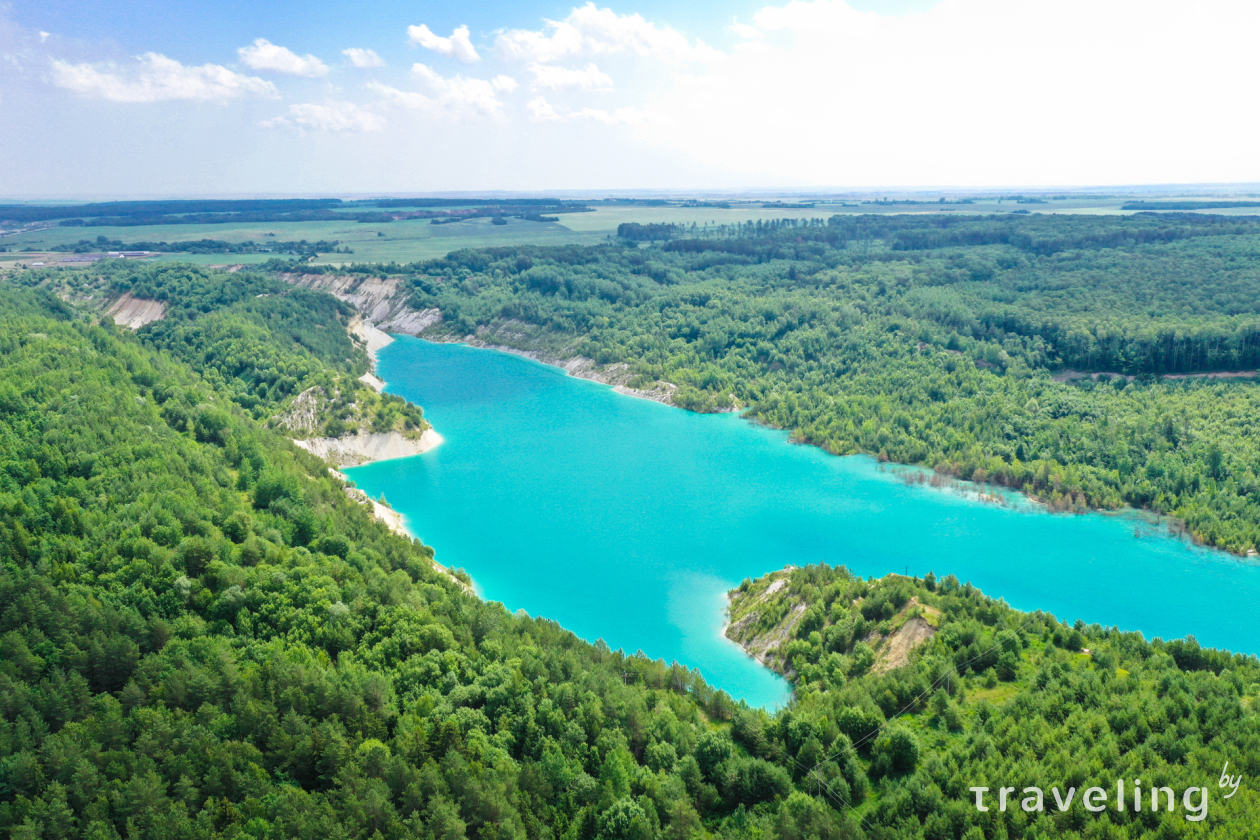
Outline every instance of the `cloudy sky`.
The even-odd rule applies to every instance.
[[[477,3],[290,0],[0,0],[0,197],[256,194],[356,194],[470,190],[822,188],[876,186],[1056,186],[1260,181],[1254,38],[1260,30],[1260,2],[1237,0],[798,0],[786,3],[629,0],[581,5],[529,0]]]

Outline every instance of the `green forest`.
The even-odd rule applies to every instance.
[[[696,411],[747,410],[749,416],[837,454],[866,452],[888,461],[929,466],[944,475],[1020,488],[1058,510],[1134,506],[1165,516],[1203,543],[1244,555],[1260,547],[1258,486],[1260,393],[1253,374],[1260,365],[1260,220],[1198,215],[1068,216],[1007,214],[1000,216],[849,216],[736,225],[682,232],[671,226],[626,228],[624,241],[599,247],[523,247],[460,251],[420,265],[356,266],[348,270],[407,278],[415,308],[440,308],[445,322],[430,334],[589,357],[600,364],[627,363],[635,375],[630,387],[677,386],[671,402]]]
[[[744,581],[732,595],[731,635],[748,640],[768,634],[781,639],[774,665],[795,682],[795,706],[777,718],[787,737],[781,748],[794,755],[793,771],[873,837],[986,838],[1253,837],[1257,800],[1255,790],[1242,788],[1227,800],[1218,784],[1225,764],[1250,779],[1260,767],[1255,704],[1260,697],[1260,660],[1202,648],[1193,638],[1166,642],[1081,622],[1068,626],[1043,613],[1021,613],[948,575],[939,581],[931,572],[922,580],[893,575],[869,581],[821,564]],[[1078,802],[1062,810],[1052,798],[1051,789],[1103,787],[1113,798],[1117,779],[1143,780],[1141,807],[1092,815]],[[1185,807],[1184,790],[1207,786],[1209,803],[1202,824]],[[748,749],[765,737],[736,716],[731,731],[736,742]],[[1030,813],[1017,804],[1026,786],[1044,789],[1046,811]],[[1152,809],[1146,791],[1165,786],[1177,792],[1175,809]],[[988,812],[977,811],[972,786],[989,787]],[[994,801],[1003,785],[1018,792],[1005,812]]]
[[[421,430],[421,409],[360,385],[368,356],[346,331],[356,313],[329,295],[294,288],[265,273],[221,272],[187,265],[104,262],[86,268],[15,272],[0,282],[0,828],[14,838],[286,838],[598,840],[665,838],[952,840],[1255,837],[1260,828],[1254,779],[1260,771],[1260,660],[1016,610],[951,577],[864,579],[821,565],[745,582],[732,596],[732,634],[781,636],[772,661],[796,686],[790,707],[774,714],[736,702],[684,666],[585,642],[556,624],[477,599],[423,543],[391,533],[320,460],[295,447],[274,418],[311,388],[345,408],[327,434],[362,425]],[[742,226],[650,244],[470,251],[388,272],[407,279],[415,305],[441,307],[445,336],[495,335],[506,324],[535,345],[633,365],[636,385],[673,382],[678,405],[708,411],[738,406],[832,452],[861,452],[1026,489],[1065,509],[1133,503],[1180,517],[1200,539],[1242,552],[1257,544],[1254,382],[1170,376],[1254,367],[1257,233],[1247,219],[1001,217],[966,219],[872,217]],[[1209,787],[1204,821],[1176,812],[975,810],[969,786],[1105,786],[1140,773],[1148,786]],[[131,333],[99,313],[122,293],[164,303],[165,317]],[[1215,787],[1225,760],[1244,783],[1229,801]],[[1110,375],[1060,383],[1051,376],[1068,368]],[[895,651],[910,627],[921,639]]]
[[[154,341],[81,316],[48,292],[0,288],[0,824],[17,838],[384,837],[688,837],[733,815],[768,832],[785,821],[822,819],[830,832],[844,821],[795,788],[779,766],[745,755],[732,766],[749,777],[710,802],[685,757],[737,707],[686,669],[582,642],[553,622],[508,614],[500,604],[481,602],[433,565],[432,549],[389,532],[316,460],[258,422],[236,400],[235,377],[212,355],[206,377]],[[187,285],[172,283],[166,300],[198,308],[206,291],[191,268]],[[224,300],[243,297],[266,280],[215,274]],[[280,333],[270,333],[277,358],[296,354]]]
[[[1078,785],[1133,766],[1172,786],[1208,784],[1221,756],[1250,778],[1260,767],[1254,714],[1260,667],[1253,659],[1091,627],[1067,627],[1042,614],[1021,615],[952,579],[861,581],[822,566],[801,571],[779,597],[809,605],[785,650],[798,691],[793,707],[774,715],[733,702],[686,668],[582,642],[561,627],[480,601],[433,565],[433,550],[387,531],[314,459],[253,418],[235,399],[227,373],[207,377],[154,341],[79,314],[44,289],[0,288],[0,824],[15,838],[655,838],[908,838],[1253,836],[1258,818],[1249,782],[1230,803],[1214,801],[1202,824],[1174,814],[976,812],[968,803],[967,784],[1050,779]],[[898,670],[875,673],[871,634],[892,633],[913,597],[941,629]],[[230,300],[254,279],[214,274]],[[195,301],[206,290],[193,278],[167,299]],[[275,332],[277,352],[293,349]]]

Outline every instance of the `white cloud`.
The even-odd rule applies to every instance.
[[[729,25],[729,30],[739,37],[748,40],[759,39],[765,36],[757,27],[741,23],[736,20]]]
[[[601,109],[584,108],[568,114],[567,119],[591,120],[608,125],[640,125],[667,122],[658,115],[635,107],[624,107],[609,111]]]
[[[39,35],[40,44],[45,43],[50,35],[50,33],[45,31],[41,31],[37,34]]]
[[[421,110],[436,110],[439,106],[438,102],[433,98],[418,92],[406,91],[375,81],[367,83],[366,88],[392,105],[407,108]]]
[[[534,119],[538,121],[555,121],[564,119],[544,97],[538,96],[527,103],[526,108]]]
[[[364,109],[350,102],[330,100],[322,103],[306,103],[290,105],[287,114],[260,122],[262,127],[285,127],[310,130],[336,132],[352,132],[381,131],[385,126],[385,120],[379,115]]]
[[[137,57],[138,67],[121,69],[114,65],[73,64],[57,60],[52,61],[52,80],[55,85],[82,94],[117,102],[146,103],[171,100],[220,101],[244,95],[277,96],[276,90],[271,83],[260,78],[237,73],[219,65],[186,66],[175,60],[156,53],[148,53]]]
[[[274,44],[263,38],[258,38],[249,46],[238,49],[238,53],[243,63],[251,69],[309,77],[321,77],[328,74],[329,68],[319,59],[313,55],[299,56],[287,48]]]
[[[473,63],[479,60],[479,56],[471,43],[469,28],[464,24],[455,29],[450,37],[443,38],[435,34],[425,24],[420,25],[408,27],[408,36],[412,43],[440,54],[455,58],[464,63]]]
[[[1242,148],[1260,129],[1255,109],[1238,108],[1238,86],[1220,82],[1254,75],[1248,38],[1260,28],[1260,3],[1224,0],[947,0],[922,13],[892,16],[857,11],[842,0],[795,0],[758,11],[752,21],[767,37],[735,46],[729,57],[677,73],[654,91],[640,91],[644,106],[671,119],[671,130],[643,136],[658,146],[672,146],[758,183],[850,185],[904,184],[1058,185],[1222,181],[1260,178],[1260,164]]]
[[[348,48],[342,51],[349,61],[352,66],[359,68],[374,68],[383,66],[384,62],[372,49]]]
[[[527,103],[526,108],[534,120],[542,122],[553,121],[572,121],[585,120],[597,122],[607,125],[643,125],[648,123],[665,122],[658,115],[633,107],[625,107],[611,111],[600,109],[587,108],[561,113],[541,95]]]
[[[0,13],[0,94],[9,110],[21,101],[23,117],[5,150],[14,183],[34,193],[53,183],[62,191],[206,190],[335,191],[406,189],[537,189],[599,186],[714,188],[971,184],[1016,189],[1037,185],[1260,182],[1260,158],[1254,151],[1260,112],[1238,99],[1254,69],[1254,33],[1260,30],[1260,4],[1252,0],[943,0],[929,10],[890,17],[861,12],[838,0],[757,0],[764,8],[755,15],[743,11],[722,53],[698,45],[692,32],[612,12],[575,0],[531,32],[506,32],[488,60],[511,61],[480,74],[433,56],[403,80],[373,73],[381,82],[350,93],[324,92],[258,104],[253,98],[275,97],[279,80],[241,65],[192,67],[155,54],[110,63],[76,54],[47,56],[59,34],[40,47],[35,29],[6,34]],[[94,120],[92,143],[62,154],[67,128],[92,118],[99,105],[88,99],[119,102],[228,101],[230,108],[182,108],[175,123],[166,108],[131,108],[128,120]],[[574,78],[532,72],[531,64],[572,74],[593,63],[615,80],[616,92],[594,97]],[[350,156],[337,143],[303,142],[299,132],[370,140],[378,154]],[[731,25],[731,10],[708,15],[713,30]],[[325,97],[354,100],[354,107],[328,103]],[[389,61],[400,78],[410,65]],[[348,73],[348,53],[334,63]],[[257,128],[265,117],[279,131]],[[188,168],[188,154],[205,164]]]
[[[532,86],[537,89],[542,88],[556,90],[572,89],[586,91],[611,91],[613,86],[612,79],[600,70],[594,63],[589,63],[584,69],[574,69],[551,65],[536,63],[530,63],[528,68],[534,77]]]
[[[414,64],[411,72],[427,89],[428,93],[405,91],[376,82],[369,83],[368,88],[392,104],[403,107],[447,113],[456,116],[474,115],[496,117],[501,115],[503,103],[499,95],[513,92],[518,86],[517,80],[502,74],[489,80],[468,78],[462,76],[444,77],[425,64]]]
[[[672,63],[720,58],[721,54],[697,40],[693,46],[682,33],[667,27],[659,28],[639,15],[618,15],[610,9],[598,9],[592,1],[574,10],[562,21],[546,20],[544,31],[512,30],[499,35],[496,41],[496,48],[508,58],[550,62],[567,56],[631,52],[641,56],[650,56]]]

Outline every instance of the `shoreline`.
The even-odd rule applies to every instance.
[[[1148,526],[1153,529],[1151,533],[1140,535],[1175,539],[1191,547],[1215,554],[1220,553],[1242,561],[1254,558],[1255,554],[1237,555],[1197,541],[1187,531],[1173,532],[1171,523],[1178,520],[1172,516],[1126,505],[1115,509],[1089,507],[1078,510],[1056,510],[1045,499],[1010,486],[986,482],[982,483],[934,472],[930,467],[889,461],[877,462],[877,470],[894,478],[907,487],[923,487],[970,502],[999,507],[1015,511],[1026,511],[1057,515],[1082,515],[1095,514]],[[923,481],[907,478],[911,474],[924,475]],[[867,453],[855,453],[856,456],[875,458]]]
[[[629,397],[656,402],[686,411],[686,409],[673,402],[673,394],[679,389],[676,384],[661,381],[660,388],[650,390],[634,389],[624,384],[631,377],[613,375],[612,371],[628,371],[629,363],[621,362],[598,369],[594,360],[578,355],[566,359],[554,354],[536,350],[525,350],[505,345],[492,344],[472,336],[448,339],[431,336],[417,335],[411,337],[438,344],[457,344],[475,349],[498,351],[564,370],[568,375],[607,386],[617,393]],[[743,406],[734,406],[717,411],[704,413],[718,414],[737,413],[743,410]]]
[[[662,383],[666,388],[648,391],[630,388],[623,383],[629,380],[628,376],[617,376],[615,372],[628,370],[628,363],[618,363],[599,370],[592,359],[577,354],[569,359],[542,351],[520,349],[505,345],[489,343],[472,336],[447,340],[425,336],[414,336],[423,340],[446,344],[458,344],[475,349],[502,352],[561,369],[571,376],[604,385],[623,395],[656,402],[678,408],[672,401],[673,392],[678,388],[671,383]]]
[[[422,542],[408,527],[406,518],[391,506],[373,499],[364,491],[354,486],[352,480],[338,469],[329,466],[329,471],[343,486],[343,490],[350,499],[370,508],[374,517],[383,523],[392,532],[409,540]],[[452,570],[441,565],[435,558],[430,558],[434,570],[458,584],[465,592],[475,597],[480,598],[473,585],[465,583],[455,576]]]
[[[723,644],[734,644],[741,648],[741,654],[739,658],[746,660],[751,659],[755,661],[757,666],[772,673],[776,673],[773,667],[769,667],[766,662],[760,660],[726,633],[730,630],[731,620],[730,613],[732,612],[729,600],[725,604],[719,603],[699,605],[707,611],[711,609],[719,611],[709,620],[713,622],[710,626],[706,620],[705,625],[713,627],[712,631],[705,632],[713,632],[716,637],[725,639]],[[968,504],[984,500],[977,498],[980,494],[991,489],[972,482],[966,482],[959,480],[956,488],[951,481],[951,486],[945,488],[947,493],[958,497],[958,504]],[[1003,493],[1009,493],[1012,501],[1018,501],[1022,506],[1027,505],[1028,512],[1053,512],[1045,510],[1045,506],[1034,502],[1028,495],[1016,490],[1007,490]],[[864,458],[869,466],[863,468],[863,472],[869,468],[872,472],[879,468],[885,470],[884,480],[888,481],[897,477],[888,473],[890,469],[895,468],[895,464],[887,462],[881,463],[873,456],[865,453]],[[1039,599],[1031,602],[1025,601],[1022,608],[1026,610],[1045,609],[1051,609],[1055,607],[1047,605],[1046,601]],[[512,353],[516,355],[537,362],[542,360],[528,356],[523,353]],[[489,347],[482,347],[474,345],[464,345],[473,349],[496,349]],[[784,442],[785,435],[778,434],[774,435],[778,442]],[[1147,526],[1143,525],[1143,537],[1148,536]],[[435,370],[430,367],[437,375],[441,376],[441,366]],[[429,339],[424,339],[433,343],[459,343],[457,342],[433,342]],[[768,430],[770,427],[765,424],[757,424]],[[1124,539],[1124,533],[1119,533],[1117,538]],[[400,353],[406,347],[404,342],[404,347],[396,348]],[[730,581],[731,588],[738,582]],[[421,348],[416,347],[417,351],[424,352]],[[1120,616],[1111,616],[1118,620]],[[932,474],[929,467],[927,474]],[[692,659],[685,661],[693,662],[696,660]],[[463,353],[456,349],[455,353]],[[1106,614],[1098,612],[1098,616]],[[992,502],[985,505],[990,507]],[[923,468],[915,468],[919,471]],[[749,666],[754,664],[750,661]],[[1156,536],[1154,533],[1149,536]],[[901,572],[898,568],[896,572]],[[723,612],[723,607],[727,608]]]
[[[1048,502],[1019,488],[993,483],[981,484],[942,473],[924,465],[890,461],[879,461],[875,453],[856,452],[848,454],[874,458],[882,469],[898,468],[923,472],[928,475],[939,476],[947,483],[939,487],[932,484],[930,479],[919,482],[938,492],[953,493],[973,503],[1004,506],[1000,494],[1010,494],[1037,511],[1055,515],[1103,514],[1121,518],[1128,516],[1145,520],[1151,518],[1171,522],[1177,519],[1169,514],[1160,514],[1144,509],[1127,506],[1117,509],[1090,507],[1080,510],[1055,510]],[[475,340],[443,339],[418,335],[412,337],[438,344],[460,344],[476,349],[499,351],[562,369],[569,375],[610,386],[614,391],[625,396],[652,400],[684,411],[688,410],[667,399],[661,399],[643,392],[615,385],[597,375],[584,375],[595,362],[579,355],[567,362],[557,356],[539,351],[529,351]],[[1240,562],[1256,562],[1260,553],[1236,554],[1198,541],[1187,529],[1178,533],[1168,529],[1151,535],[1177,539],[1192,547],[1228,557]],[[812,446],[834,457],[842,457],[806,440],[789,439],[787,443]],[[767,424],[756,418],[744,418],[749,422],[776,431],[793,433],[789,430]],[[708,414],[740,413],[742,407]],[[968,486],[957,488],[946,486],[951,482]],[[623,361],[614,367],[629,367]]]
[[[320,288],[349,303],[360,313],[356,320],[362,322],[366,320],[359,303],[371,303],[374,314],[386,315],[386,327],[404,327],[397,332],[436,343],[456,343],[480,349],[496,350],[560,368],[570,375],[607,385],[623,395],[650,400],[681,409],[672,399],[672,391],[641,391],[625,387],[629,377],[617,377],[614,371],[627,371],[629,364],[622,361],[597,371],[595,361],[577,354],[567,359],[554,351],[526,350],[489,342],[472,334],[462,339],[423,334],[442,322],[442,313],[435,309],[419,311],[411,309],[400,296],[397,281],[377,281],[383,288],[362,296],[345,288],[346,281],[331,280],[324,276],[314,275],[302,281],[295,277],[283,278],[296,285]],[[1079,511],[1055,510],[1035,495],[1027,493],[1021,488],[992,483],[995,488],[1017,494],[1028,502],[1050,513],[1074,513]],[[1203,543],[1187,530],[1178,536],[1195,546],[1218,551],[1240,560],[1249,560],[1260,557],[1260,553],[1237,554]],[[366,321],[366,328],[387,338],[385,345],[395,340],[392,335],[385,334],[371,321]],[[920,464],[889,462],[907,468],[935,471]],[[1087,506],[1083,512],[1116,513],[1109,509]],[[728,410],[713,413],[740,413],[746,406],[734,405]],[[794,434],[791,430],[781,429],[754,418],[749,421]],[[828,451],[822,447],[803,439],[790,442],[807,444]],[[1145,509],[1132,508],[1139,512],[1155,515]],[[369,351],[375,365],[374,348]],[[877,457],[875,453],[854,453]],[[1166,514],[1157,514],[1161,517],[1176,518]]]
[[[319,437],[293,440],[294,444],[338,468],[358,466],[422,454],[443,443],[444,439],[425,419],[426,428],[417,436],[406,435],[398,431],[374,433],[361,431],[338,437]],[[369,359],[369,370],[357,379],[378,393],[382,393],[387,384],[376,375],[379,351],[394,342],[395,338],[381,330],[358,312],[346,326],[347,333],[354,339],[362,343]]]

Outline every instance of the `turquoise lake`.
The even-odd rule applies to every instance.
[[[835,457],[732,415],[700,415],[618,394],[611,389],[510,354],[402,337],[379,353],[378,373],[391,391],[419,404],[446,442],[423,455],[350,469],[346,474],[375,498],[383,493],[443,565],[466,568],[483,597],[551,619],[587,639],[699,668],[708,682],[753,705],[775,708],[787,700],[788,686],[721,635],[726,591],[748,578],[790,566],[825,561],[864,575],[950,573],[1015,606],[1171,639],[1192,633],[1204,644],[1250,653],[1260,651],[1253,613],[1260,602],[1260,566],[1163,536],[1133,515],[1053,515],[1023,500],[1006,507],[977,501],[974,495],[907,484],[868,457]]]

